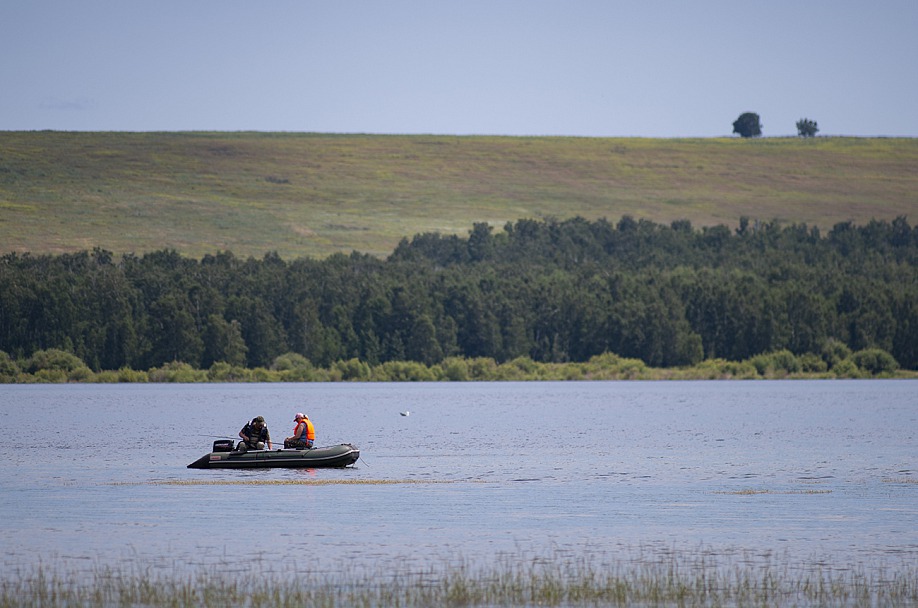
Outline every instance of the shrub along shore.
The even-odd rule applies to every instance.
[[[583,363],[540,363],[523,356],[501,364],[491,358],[448,358],[434,365],[411,361],[392,361],[374,365],[355,359],[337,362],[328,367],[316,367],[302,355],[289,353],[277,357],[271,367],[248,368],[217,361],[209,369],[197,369],[186,363],[176,361],[148,370],[119,369],[94,372],[73,354],[55,349],[39,351],[25,360],[16,361],[0,350],[0,383],[144,383],[271,382],[340,382],[344,381],[373,382],[620,380],[815,379],[892,378],[918,378],[918,372],[900,369],[892,356],[880,349],[868,349],[852,352],[838,341],[829,341],[822,352],[797,356],[787,350],[755,356],[741,363],[713,358],[690,367],[670,368],[653,368],[638,359],[621,357],[612,353],[595,356]]]

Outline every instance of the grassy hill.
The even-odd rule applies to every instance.
[[[736,226],[740,217],[814,225],[827,229],[839,221],[891,220],[903,214],[913,224],[918,218],[918,139],[830,138],[802,139],[678,139],[336,135],[280,133],[118,133],[0,132],[0,252],[60,253],[101,247],[118,253],[147,251],[169,247],[193,257],[226,249],[242,257],[276,251],[285,259],[354,251],[388,255],[401,237],[429,231],[466,234],[475,221],[500,226],[513,219],[579,216],[617,221],[623,214],[664,223],[687,218],[696,227],[717,224]]]

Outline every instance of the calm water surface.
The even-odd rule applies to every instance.
[[[377,384],[69,385],[0,386],[0,410],[9,435],[0,446],[0,564],[7,573],[38,564],[114,564],[173,569],[220,566],[251,560],[334,569],[342,564],[420,566],[432,560],[486,565],[501,556],[598,556],[602,559],[637,559],[650,554],[685,550],[766,560],[774,556],[834,568],[893,568],[918,559],[918,381],[626,382]],[[306,411],[317,426],[317,445],[351,442],[361,447],[362,459],[348,469],[232,471],[186,469],[220,437],[234,437],[246,420],[263,414],[276,442],[292,432],[294,412]],[[272,481],[332,481],[328,484],[263,484]]]

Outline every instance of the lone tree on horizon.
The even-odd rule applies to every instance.
[[[757,137],[762,133],[761,129],[760,118],[758,114],[753,112],[745,112],[739,116],[737,120],[733,122],[733,133],[738,133],[742,138]]]
[[[795,123],[798,131],[798,136],[805,138],[810,137],[814,137],[819,130],[817,126],[817,122],[806,118],[802,118]]]

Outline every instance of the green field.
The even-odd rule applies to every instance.
[[[63,253],[99,247],[120,253],[173,248],[193,258],[225,249],[243,257],[275,251],[287,259],[356,250],[386,256],[402,237],[427,232],[466,234],[474,222],[487,222],[497,227],[520,218],[606,218],[614,222],[623,215],[664,223],[687,218],[696,227],[718,224],[736,226],[740,217],[831,228],[836,222],[918,217],[918,139],[843,138],[681,139],[339,135],[280,133],[120,133],[0,132],[0,252]]]

